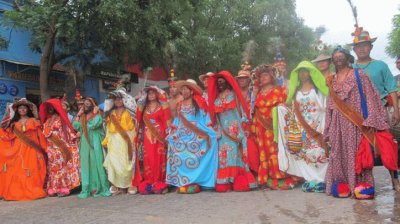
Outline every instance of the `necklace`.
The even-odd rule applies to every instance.
[[[146,110],[148,114],[152,114],[158,110],[159,106],[157,103],[156,106],[154,106],[148,105],[150,106],[146,108]]]
[[[21,118],[19,121],[19,122],[21,125],[21,129],[24,133],[26,130],[26,124],[28,120],[29,119],[25,119]]]

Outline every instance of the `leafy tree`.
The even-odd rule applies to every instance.
[[[61,63],[80,73],[89,73],[94,62],[105,61],[113,66],[122,68],[127,58],[131,62],[141,62],[144,66],[156,64],[162,62],[164,45],[179,33],[179,29],[173,19],[179,14],[180,4],[186,1],[178,0],[167,1],[159,0],[140,0],[136,1],[126,0],[42,0],[35,1],[29,0],[14,0],[16,10],[5,12],[8,25],[16,25],[20,28],[32,30],[31,49],[41,52],[40,71],[40,88],[42,101],[48,98],[48,74],[56,63]]]
[[[395,57],[399,56],[400,54],[400,14],[396,14],[398,15],[395,15],[392,21],[393,25],[393,29],[389,35],[389,44],[386,49],[387,52],[390,56]]]
[[[294,1],[288,0],[244,0],[240,1],[218,0],[209,0],[201,1],[191,0],[181,17],[181,23],[184,30],[183,34],[171,43],[175,52],[174,63],[178,75],[182,74],[193,78],[208,71],[215,71],[226,69],[236,73],[243,61],[248,60],[254,65],[262,63],[272,63],[275,55],[275,48],[270,40],[274,37],[279,37],[282,43],[282,52],[291,67],[301,60],[310,58],[312,54],[311,47],[314,38],[312,29],[306,27],[301,19],[296,14]],[[243,57],[243,53],[249,56],[245,51],[248,41],[254,42],[251,57]]]

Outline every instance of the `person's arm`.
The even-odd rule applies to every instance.
[[[390,98],[391,97],[393,105],[393,107],[392,122],[391,120],[392,125],[395,125],[399,123],[400,121],[400,115],[398,105],[397,85],[397,84],[392,73],[391,72],[388,66],[385,63],[385,67],[383,71],[384,81],[385,88],[389,94]]]

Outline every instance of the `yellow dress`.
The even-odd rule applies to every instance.
[[[106,136],[102,143],[103,146],[107,148],[107,154],[103,165],[106,169],[108,174],[108,179],[115,187],[122,188],[127,188],[131,186],[132,179],[134,172],[135,166],[136,156],[134,152],[132,153],[133,157],[132,160],[129,160],[128,147],[128,143],[124,139],[118,132],[117,128],[111,121],[110,117],[108,117],[106,120],[107,129]],[[116,120],[127,134],[130,140],[129,144],[132,144],[132,149],[134,149],[134,139],[136,135],[136,129],[134,121],[130,113],[126,109],[119,117],[114,110],[110,116],[114,116],[115,116]]]

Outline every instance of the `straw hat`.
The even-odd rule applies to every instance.
[[[215,74],[211,72],[207,72],[206,74],[203,74],[199,76],[199,79],[202,83],[204,80],[204,79],[213,75]]]
[[[311,61],[314,63],[321,62],[319,61],[331,60],[331,55],[324,54],[320,54],[319,56],[318,54],[318,57]]]
[[[201,95],[202,95],[202,91],[203,92],[201,88],[197,85],[195,81],[191,79],[187,79],[189,80],[181,80],[176,82],[176,86],[179,88],[180,88],[184,86],[186,86],[190,88],[194,93],[194,94]]]

